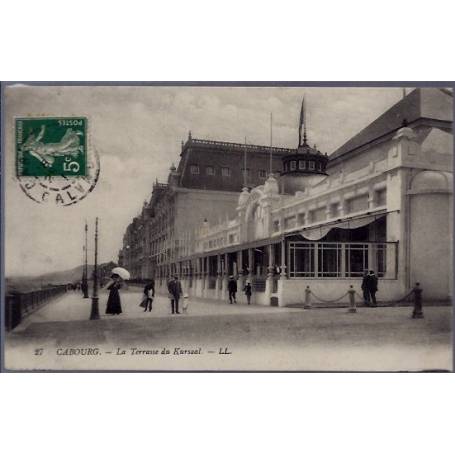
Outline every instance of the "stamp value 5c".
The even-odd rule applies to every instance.
[[[87,119],[83,117],[66,117],[44,118],[34,117],[36,118],[17,118],[15,124],[16,164],[17,177],[64,177],[87,176]]]

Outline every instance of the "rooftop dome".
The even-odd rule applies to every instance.
[[[315,146],[311,147],[305,142],[298,147],[295,153],[286,155],[282,158],[283,166],[283,170],[282,175],[291,174],[297,174],[306,175],[319,174],[326,175],[326,168],[328,160],[327,154],[322,154]]]
[[[287,175],[292,174],[293,176],[304,175],[313,175],[315,174],[326,175],[326,168],[328,160],[327,154],[322,154],[317,148],[315,144],[312,148],[307,142],[307,136],[305,114],[305,103],[303,98],[300,115],[299,134],[299,139],[298,146],[295,153],[283,156],[282,160],[283,164],[283,170],[282,175]]]

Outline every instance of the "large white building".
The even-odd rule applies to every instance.
[[[359,292],[363,271],[373,269],[379,277],[378,300],[391,301],[401,298],[416,282],[420,282],[426,299],[448,300],[452,298],[453,166],[453,94],[445,90],[434,88],[417,88],[328,157],[308,145],[305,132],[299,140],[298,149],[282,158],[282,173],[269,176],[265,183],[252,189],[244,188],[239,195],[235,218],[216,225],[202,224],[194,236],[185,256],[178,258],[177,269],[189,294],[194,296],[227,299],[227,277],[232,274],[238,277],[240,291],[246,279],[253,283],[253,302],[266,305],[284,305],[302,302],[306,286],[323,299],[331,300],[340,296],[352,285]]]

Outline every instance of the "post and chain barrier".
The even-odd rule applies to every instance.
[[[414,297],[413,302],[413,306],[412,319],[420,319],[424,318],[422,304],[422,296],[423,290],[420,286],[420,282],[416,282],[414,287],[403,297],[396,302],[398,303],[404,301],[412,295]]]
[[[312,309],[312,304],[311,295],[314,299],[324,303],[336,303],[348,295],[349,297],[349,313],[356,313],[357,311],[355,295],[359,297],[360,301],[365,299],[350,284],[348,291],[338,298],[330,300],[320,298],[309,288],[311,287],[307,285],[305,289],[304,304],[304,309]],[[413,295],[413,307],[412,318],[417,319],[424,318],[422,304],[422,295],[423,291],[418,281],[413,288],[401,298],[395,301],[394,303],[399,303],[408,299]]]
[[[339,301],[348,295],[349,295],[350,291],[350,290],[338,298],[330,300],[320,298],[311,290],[309,286],[306,286],[305,293],[305,299],[304,308],[308,309],[312,308],[311,297],[312,296],[317,300],[323,303],[335,303]]]

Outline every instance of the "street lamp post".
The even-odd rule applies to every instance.
[[[82,284],[83,298],[89,298],[88,289],[88,284],[87,280],[88,276],[88,272],[87,253],[87,233],[88,229],[87,222],[85,224],[85,244],[84,248],[85,256],[84,267],[83,271]]]
[[[90,320],[96,320],[100,319],[99,310],[98,287],[98,267],[97,263],[98,257],[98,217],[96,218],[95,233],[95,253],[93,275],[93,285],[92,302],[91,309]]]

